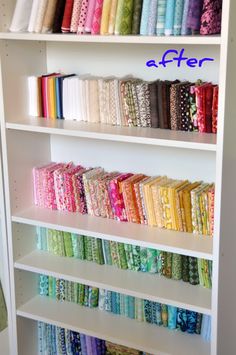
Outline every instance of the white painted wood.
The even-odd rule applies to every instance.
[[[89,123],[63,120],[55,120],[42,118],[28,117],[18,121],[19,117],[17,117],[17,121],[6,123],[6,128],[11,129],[25,131],[77,137],[103,140],[123,142],[171,147],[197,150],[216,151],[216,134],[204,134],[193,132],[185,133],[187,132],[160,129],[131,127],[120,127],[102,124]]]
[[[123,142],[107,141],[95,139],[85,139],[81,138],[55,135],[51,135],[50,144],[51,142],[51,155],[49,160],[61,162],[73,161],[74,163],[89,167],[101,166],[108,171],[114,171],[138,173],[143,173],[151,176],[162,175],[166,175],[172,178],[181,179],[189,179],[190,181],[201,180],[211,183],[215,181],[215,160],[216,156],[215,152],[209,151],[203,151],[180,148],[156,146],[144,144],[135,144]],[[23,135],[27,140],[27,134]],[[19,153],[15,152],[16,156]]]
[[[46,210],[32,206],[31,208],[18,212],[12,216],[12,222],[16,222],[70,232],[93,237],[110,240],[152,248],[170,252],[212,260],[212,249],[213,239],[209,236],[199,236],[189,233],[179,232],[126,222],[121,222],[110,219],[105,219],[88,215],[82,215],[74,213]]]
[[[65,302],[57,302],[46,297],[37,296],[17,309],[18,316],[24,317],[49,323],[62,327],[69,328],[73,330],[110,341],[133,348],[148,352],[152,354],[163,355],[201,355],[211,354],[209,344],[204,342],[200,336],[196,335],[190,335],[168,330],[163,327],[157,327],[157,326],[135,321],[127,318],[100,311],[97,309],[91,309],[71,303]]]
[[[206,314],[211,314],[211,290],[198,286],[193,286],[187,283],[171,280],[157,275],[118,269],[117,267],[106,265],[99,265],[95,263],[78,260],[74,258],[58,257],[42,251],[36,250],[20,259],[16,260],[15,264],[15,268],[40,274],[43,274],[57,278],[61,278],[70,281],[80,283],[95,287],[102,288],[136,297],[187,309]]]
[[[221,38],[219,35],[211,36],[174,36],[168,37],[146,36],[119,36],[111,35],[113,36],[91,35],[86,35],[62,34],[43,34],[22,33],[0,32],[0,39],[7,39],[44,41],[63,42],[73,42],[80,43],[78,42],[93,43],[113,43],[117,44],[121,43],[130,44],[177,44],[185,45],[187,44],[196,45],[221,45]]]
[[[236,309],[235,301],[236,297],[235,270],[235,253],[236,249],[235,228],[235,204],[236,192],[235,188],[236,174],[236,147],[235,132],[236,128],[235,113],[235,107],[236,75],[235,71],[236,53],[236,24],[235,20],[236,6],[236,1],[224,1],[224,17],[222,31],[220,78],[219,125],[217,159],[216,181],[215,228],[214,251],[213,286],[213,305],[212,354],[234,354],[236,347],[235,327]]]
[[[0,331],[0,350],[2,355],[8,355],[10,354],[9,345],[9,339],[8,328],[4,329],[1,333]]]
[[[105,238],[158,248],[183,254],[205,257],[213,260],[212,320],[212,336],[211,349],[201,349],[202,341],[193,342],[193,338],[179,333],[172,333],[172,339],[167,329],[155,329],[155,340],[161,353],[186,354],[234,354],[236,349],[235,324],[236,309],[235,305],[236,287],[230,281],[234,279],[236,242],[234,237],[235,163],[235,112],[234,95],[236,91],[235,68],[236,55],[235,42],[235,1],[224,0],[222,36],[183,37],[155,38],[157,37],[49,35],[21,33],[17,34],[8,33],[7,29],[11,21],[15,0],[0,0],[0,37],[1,41],[0,110],[5,188],[12,304],[12,335],[14,350],[11,355],[17,355],[17,337],[19,341],[19,355],[34,355],[37,346],[34,340],[25,346],[30,329],[35,329],[35,322],[18,317],[18,328],[16,324],[16,312],[15,295],[17,299],[17,305],[23,305],[27,300],[20,298],[22,284],[28,289],[34,284],[31,273],[22,272],[23,280],[19,278],[19,270],[14,271],[14,258],[25,256],[33,249],[33,242],[26,247],[28,232],[22,237],[21,232],[31,226],[38,225],[99,236]],[[73,123],[57,122],[52,125],[36,124],[29,120],[27,110],[26,79],[27,75],[39,75],[47,71],[59,70],[84,74],[89,72],[94,75],[112,75],[123,76],[131,73],[146,80],[165,79],[211,80],[216,83],[220,81],[219,122],[219,132],[216,146],[212,136],[202,138],[188,135],[183,140],[178,131],[176,139],[170,132],[164,132],[162,136],[154,137],[143,132],[142,137],[136,138],[133,132],[128,134],[122,129],[118,131],[113,127],[106,127],[106,131],[76,128]],[[31,171],[33,166],[52,159],[79,162],[85,164],[100,165],[109,170],[116,168],[120,170],[142,171],[149,174],[167,174],[175,178],[199,179],[216,182],[215,231],[213,240],[181,235],[173,232],[163,231],[153,234],[148,231],[144,241],[144,226],[118,224],[113,221],[95,220],[91,222],[89,216],[72,220],[73,216],[62,215],[32,208],[32,180]],[[215,57],[215,62],[200,70],[187,69],[183,67],[178,70],[172,65],[166,69],[156,70],[144,67],[147,60],[159,57],[169,47],[178,49],[185,48],[188,55],[197,57],[210,56]],[[74,313],[74,307],[68,314],[64,307],[62,324],[58,318],[62,310],[57,303],[55,308],[50,304],[39,306],[38,300],[24,312],[24,316],[64,325],[77,327],[78,314]],[[111,332],[119,331],[115,338],[118,342],[136,347],[135,334],[140,344],[148,343],[148,338],[139,337],[134,325],[126,322],[119,327],[119,317],[110,321],[106,329],[99,326],[102,334],[112,338]],[[98,324],[91,316],[92,321],[86,329],[90,335]],[[20,237],[22,244],[14,239]],[[192,300],[196,304],[197,296]],[[103,320],[102,327],[107,325]],[[17,223],[25,223],[24,227]]]

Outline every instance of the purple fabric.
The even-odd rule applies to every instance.
[[[189,6],[187,20],[187,28],[192,29],[190,30],[198,32],[200,31],[201,19],[203,4],[203,0],[190,0],[189,2]]]
[[[86,336],[84,334],[80,334],[81,348],[82,354],[85,355],[89,355],[87,351],[86,342]]]
[[[203,8],[202,12],[201,23],[200,34],[205,35],[215,34],[219,34],[221,31],[221,26],[222,6],[222,0],[204,0],[203,3]]]

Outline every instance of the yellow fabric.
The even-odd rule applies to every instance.
[[[100,33],[101,35],[105,35],[108,34],[109,14],[110,16],[111,4],[112,0],[104,0],[103,4],[102,15],[101,22]]]
[[[108,33],[110,34],[114,34],[115,23],[116,19],[117,6],[118,0],[111,0],[111,7],[109,16]]]
[[[179,231],[178,216],[177,205],[176,201],[177,197],[176,191],[184,186],[189,182],[187,181],[175,181],[169,188],[169,192],[168,190],[169,196],[170,208],[172,224],[172,229]]]
[[[48,77],[47,86],[48,84],[48,101],[49,117],[53,119],[56,119],[56,98],[55,89],[56,91],[55,84],[55,77],[51,76],[53,77]]]
[[[193,189],[197,188],[200,184],[199,182],[194,182],[196,183],[191,184],[182,192],[183,200],[184,218],[184,231],[191,233],[193,232],[192,223],[192,219],[191,206],[192,208],[191,200],[191,196],[190,194]]]
[[[147,212],[147,217],[148,225],[152,226],[156,226],[157,225],[155,213],[154,208],[153,197],[152,193],[151,186],[161,180],[161,177],[153,177],[155,178],[151,178],[144,183],[143,186],[144,192],[144,196],[145,204]]]
[[[156,221],[156,225],[160,228],[163,228],[164,226],[163,213],[161,197],[160,189],[161,185],[163,185],[167,183],[167,182],[171,180],[166,178],[168,177],[163,177],[161,181],[160,179],[160,182],[155,184],[151,187],[153,198],[154,209]]]

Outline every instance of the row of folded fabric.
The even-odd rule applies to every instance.
[[[39,275],[39,294],[42,296],[47,296],[61,302],[65,301],[74,303],[91,308],[99,308],[99,310],[109,312],[142,322],[146,322],[155,325],[167,327],[171,330],[179,330],[192,334],[201,334],[202,320],[202,314],[184,309],[134,297],[103,289],[99,289],[94,287],[54,278],[50,276]]]
[[[204,35],[217,34],[221,32],[222,0],[17,0],[10,30],[14,32],[26,31],[40,33],[61,33],[79,33],[77,34],[90,33],[93,35],[131,35],[153,35],[161,36],[199,34]]]
[[[28,78],[29,106],[29,115],[54,119],[63,119],[123,126],[149,127],[185,131],[196,131],[210,133],[217,133],[218,105],[218,86],[212,84],[199,81],[195,83],[175,81],[159,81],[149,82],[134,78],[99,78],[88,76],[65,75],[57,73],[53,73],[39,77],[32,76]]]
[[[65,257],[74,257],[79,259],[97,263],[101,265],[112,265],[125,270],[139,271],[148,273],[157,274],[175,280],[182,280],[193,285],[200,285],[211,289],[212,281],[212,261],[162,251],[148,248],[111,241],[85,236],[38,227],[37,230],[37,248],[55,255]]]
[[[52,325],[40,322],[38,322],[38,355],[53,355],[57,354],[70,355],[125,355],[147,355],[149,354],[133,349],[129,348],[119,345],[103,340],[73,331]]]
[[[53,163],[33,168],[34,200],[36,206],[62,211],[77,212],[94,216],[150,225],[167,229],[204,235],[213,235],[214,229],[214,197],[215,191],[214,184],[199,182],[192,183],[187,180],[176,180],[163,176],[150,177],[143,174],[139,174],[112,172],[107,172],[102,168],[85,168],[80,165],[76,166],[72,163]]]

